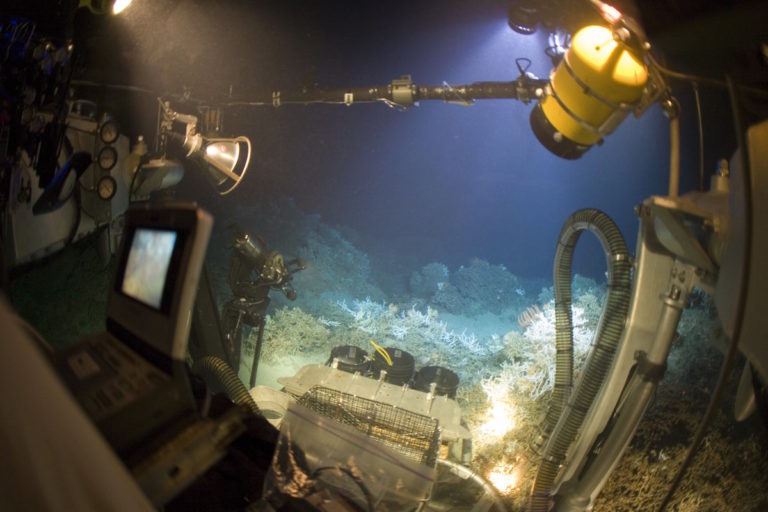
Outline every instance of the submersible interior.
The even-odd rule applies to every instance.
[[[14,2],[0,10],[3,102],[0,129],[4,316],[25,345],[40,347],[39,372],[53,367],[77,414],[96,426],[92,435],[116,456],[125,481],[103,471],[104,484],[43,477],[63,440],[39,424],[7,422],[0,435],[11,446],[21,424],[32,448],[0,463],[0,474],[29,475],[24,487],[6,478],[0,509],[88,507],[91,488],[136,488],[137,500],[164,510],[756,510],[767,509],[766,341],[764,260],[768,148],[768,8],[758,2],[637,2],[493,0],[477,2],[195,2],[135,0],[117,14],[118,2],[83,0],[68,2]],[[136,391],[118,398],[106,378],[122,371],[98,348],[104,332],[127,357],[144,360],[167,394]],[[1,384],[11,410],[47,409],[46,393],[23,395],[10,370]],[[7,345],[3,365],[14,366],[14,345]],[[80,351],[84,343],[101,355],[90,361]],[[23,378],[43,382],[32,369]]]

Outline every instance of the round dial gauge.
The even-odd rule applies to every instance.
[[[100,178],[97,184],[97,190],[99,198],[103,200],[109,200],[115,195],[117,187],[116,180],[112,176],[106,175]]]
[[[110,119],[103,123],[100,129],[100,139],[106,144],[111,144],[116,141],[119,136],[119,132],[117,124],[115,121]]]
[[[98,155],[98,164],[100,168],[106,171],[110,170],[114,167],[117,162],[118,156],[117,152],[115,148],[110,146],[104,146],[100,151]]]

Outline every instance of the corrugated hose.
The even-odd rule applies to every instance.
[[[566,221],[559,236],[555,257],[554,274],[556,334],[556,360],[555,381],[548,411],[542,426],[544,438],[552,436],[547,443],[531,492],[528,507],[530,511],[546,511],[549,507],[550,489],[560,469],[561,464],[610,368],[625,323],[630,301],[631,275],[631,263],[625,241],[615,223],[602,211],[594,209],[582,209],[571,215]],[[588,230],[593,232],[600,241],[606,257],[608,268],[608,290],[595,339],[594,347],[588,358],[578,387],[571,398],[573,380],[573,338],[571,281],[573,253],[581,233]]]

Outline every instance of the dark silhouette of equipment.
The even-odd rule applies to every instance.
[[[223,339],[227,360],[236,372],[239,367],[244,326],[259,328],[258,332],[250,378],[250,387],[254,386],[262,346],[266,311],[270,302],[268,295],[271,289],[280,289],[290,301],[296,299],[296,292],[291,283],[292,275],[306,266],[303,260],[297,258],[286,261],[281,253],[269,249],[265,241],[260,237],[250,235],[242,226],[235,226],[235,233],[233,239],[233,250],[227,280],[234,297],[224,304],[221,318]]]

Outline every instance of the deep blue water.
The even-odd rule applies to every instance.
[[[656,106],[639,119],[630,118],[599,147],[592,148],[580,161],[566,161],[549,154],[534,137],[527,121],[532,106],[512,100],[483,100],[470,107],[431,101],[401,112],[379,104],[354,105],[286,106],[279,109],[251,109],[248,115],[238,115],[244,131],[254,130],[257,153],[252,176],[237,197],[245,201],[248,193],[263,186],[262,179],[294,198],[303,211],[320,213],[328,223],[346,225],[358,232],[372,254],[382,247],[420,264],[438,260],[454,268],[476,256],[505,265],[518,275],[550,276],[553,252],[561,225],[574,210],[586,207],[603,209],[615,220],[633,248],[638,227],[632,207],[651,194],[665,194],[668,163],[668,123]],[[504,11],[485,8],[468,19],[419,11],[396,22],[385,20],[366,38],[357,39],[348,47],[331,35],[326,50],[315,48],[318,86],[381,84],[408,72],[418,84],[457,84],[488,80],[514,80],[518,75],[514,58],[525,57],[532,60],[530,72],[545,77],[553,66],[544,53],[544,34],[522,37],[508,28]],[[575,265],[582,273],[600,277],[606,266],[596,243],[585,241]]]
[[[507,266],[515,275],[550,276],[557,235],[565,219],[578,208],[600,208],[615,220],[633,251],[638,227],[633,207],[649,196],[667,192],[669,134],[667,120],[655,105],[638,120],[631,116],[599,147],[594,147],[578,161],[566,161],[549,154],[533,136],[528,119],[532,106],[513,100],[480,100],[471,108],[431,100],[401,112],[381,104],[289,106],[233,109],[226,114],[226,132],[251,136],[255,151],[248,177],[237,192],[219,201],[234,209],[268,196],[290,196],[304,212],[320,214],[327,223],[349,227],[354,242],[384,266],[416,268],[431,261],[441,261],[454,268],[476,257]],[[302,2],[217,5],[164,2],[167,15],[161,18],[167,31],[153,29],[154,18],[129,20],[123,28],[133,42],[133,80],[176,91],[188,85],[193,94],[223,94],[231,84],[234,96],[247,100],[249,91],[386,84],[406,73],[418,84],[459,84],[491,80],[513,80],[520,75],[514,59],[530,58],[529,72],[544,78],[553,67],[545,52],[546,32],[521,37],[507,26],[505,1],[487,0],[478,2]],[[695,115],[688,91],[683,91],[683,191],[698,184],[699,165]],[[576,270],[599,279],[606,267],[598,245],[587,235],[577,251]],[[714,168],[716,159],[730,154],[715,154],[706,165],[707,174]]]

